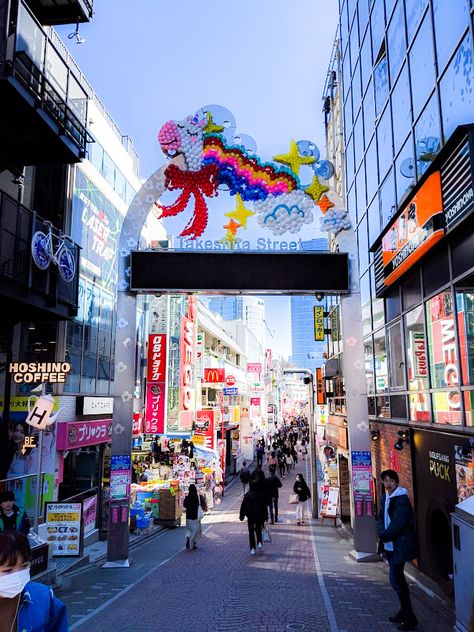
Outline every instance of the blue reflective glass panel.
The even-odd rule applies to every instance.
[[[350,32],[349,37],[351,56],[351,66],[352,70],[353,70],[357,61],[359,52],[359,41],[358,26],[357,15],[356,15],[351,27],[351,31]]]
[[[349,186],[352,182],[354,174],[354,172],[353,137],[351,137],[346,147],[346,170],[347,182]]]
[[[363,274],[367,270],[369,261],[368,260],[368,243],[367,222],[367,218],[365,215],[360,223],[357,231],[358,235],[358,239],[359,259],[360,274]]]
[[[356,121],[354,128],[354,144],[355,158],[355,162],[356,170],[363,157],[364,151],[363,133],[362,118],[362,113],[360,113]]]
[[[422,25],[416,36],[413,46],[410,52],[410,62],[413,108],[413,114],[415,120],[423,108],[434,86],[435,80],[435,70],[433,46],[431,22],[429,11],[423,20]]]
[[[359,218],[365,213],[366,209],[366,194],[365,171],[365,166],[363,162],[356,176],[356,188],[357,210],[358,216]]]
[[[370,201],[374,195],[376,191],[378,184],[378,172],[377,163],[376,144],[374,137],[367,150],[365,161],[366,165],[367,198],[368,201]]]
[[[406,18],[407,22],[408,40],[411,41],[419,24],[422,15],[427,5],[427,0],[405,0]]]
[[[369,246],[375,242],[381,231],[380,220],[379,205],[379,201],[377,195],[369,206],[367,214],[368,218],[369,240]]]
[[[357,222],[357,208],[355,190],[355,182],[347,195],[347,204],[348,210],[351,220],[353,227]]]
[[[416,176],[416,168],[413,150],[413,142],[412,135],[410,135],[396,160],[395,167],[397,200],[398,204],[406,192],[414,185]]]
[[[439,151],[441,145],[440,128],[440,119],[437,95],[434,93],[421,115],[415,126],[415,152],[418,177],[420,177],[427,169]]]
[[[474,96],[473,92],[474,84],[473,74],[474,70],[471,38],[468,33],[448,67],[440,83],[441,104],[444,139],[448,138],[459,124],[472,122],[474,110]]]
[[[393,84],[400,68],[406,51],[406,44],[405,25],[403,0],[398,0],[397,4],[389,25],[387,33],[387,37],[389,61],[391,84]]]
[[[374,0],[371,16],[372,46],[373,54],[373,58],[376,59],[380,50],[385,30],[385,23],[384,4],[383,0]]]
[[[382,227],[385,227],[391,220],[395,212],[396,208],[395,185],[394,171],[391,169],[387,177],[380,188],[379,194],[382,219]]]
[[[358,62],[353,72],[352,85],[352,101],[354,116],[354,118],[360,106],[362,96],[361,92],[360,71],[360,65]]]
[[[393,152],[392,133],[391,126],[390,107],[388,104],[381,118],[377,127],[377,141],[378,151],[379,173],[380,180],[383,180],[392,162]]]
[[[347,3],[345,3],[341,10],[340,17],[340,21],[341,43],[341,49],[344,51],[348,42],[348,35],[349,29],[347,13]]]
[[[372,79],[369,83],[367,90],[364,97],[363,107],[364,123],[364,130],[365,144],[367,145],[375,130],[375,107],[373,91],[373,84]]]
[[[351,83],[350,57],[350,52],[348,48],[343,59],[342,66],[342,71],[343,87],[344,97],[346,96],[350,87]]]
[[[361,38],[362,38],[367,25],[368,20],[369,6],[369,0],[359,0],[358,8],[359,30]]]
[[[467,0],[433,0],[433,9],[436,39],[436,46],[439,72],[441,74],[449,58],[452,54],[458,43],[461,37],[469,25],[469,13]]]
[[[412,118],[410,94],[409,84],[408,69],[407,64],[405,64],[399,76],[396,84],[392,93],[392,109],[393,121],[394,143],[395,153],[397,153],[405,140],[407,135],[410,130],[412,122]]]
[[[371,51],[370,34],[371,33],[367,32],[363,43],[360,57],[362,78],[362,85],[364,90],[371,75],[372,71],[372,60]]]
[[[375,67],[374,72],[375,99],[376,109],[377,116],[382,110],[388,96],[389,91],[388,68],[387,57],[385,54]]]

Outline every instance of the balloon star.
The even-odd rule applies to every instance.
[[[220,241],[220,243],[224,244],[229,243],[230,247],[231,250],[235,249],[234,248],[235,243],[239,243],[241,241],[240,239],[236,237],[235,233],[233,233],[229,230],[227,230],[226,234]]]
[[[273,157],[275,161],[289,166],[292,171],[298,175],[301,166],[311,164],[315,162],[315,157],[311,156],[305,157],[300,155],[298,147],[295,141],[291,139],[290,146],[290,150],[288,154],[282,154]]]
[[[316,175],[315,177],[314,175],[311,185],[304,189],[304,192],[312,198],[316,203],[320,199],[322,194],[329,190],[329,187],[320,183]]]
[[[330,208],[334,206],[334,205],[325,194],[320,200],[315,203],[320,207],[322,213],[325,214]]]
[[[225,216],[231,218],[235,218],[239,223],[242,228],[247,228],[247,219],[257,213],[248,209],[245,206],[240,195],[238,193],[236,196],[236,206],[235,210],[224,214]],[[223,227],[226,228],[226,226]]]
[[[237,235],[236,234],[237,229],[241,227],[241,224],[240,224],[236,222],[232,219],[230,219],[230,220],[227,224],[223,226],[227,231],[228,235],[229,233],[233,236]]]
[[[210,112],[206,112],[207,123],[203,129],[204,133],[220,133],[224,131],[224,127],[219,125],[216,125],[213,121],[213,120],[212,116]]]

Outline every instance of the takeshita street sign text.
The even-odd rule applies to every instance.
[[[272,162],[264,162],[256,154],[256,143],[245,134],[237,134],[234,116],[222,106],[213,105],[204,107],[181,121],[169,121],[161,127],[158,136],[161,148],[167,158],[172,160],[165,171],[164,193],[159,200],[154,200],[154,212],[163,222],[168,234],[173,236],[171,247],[175,249],[240,250],[303,250],[302,242],[321,236],[321,231],[337,233],[351,227],[347,212],[340,209],[340,202],[326,182],[334,175],[334,167],[329,161],[321,160],[318,148],[310,141],[291,141],[289,151],[275,156]],[[214,201],[223,191],[235,197],[235,206],[224,200]],[[317,205],[321,213],[320,226],[314,223],[314,212]]]

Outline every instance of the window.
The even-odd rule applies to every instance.
[[[357,224],[357,214],[355,188],[356,188],[354,183],[347,196],[348,211],[353,225]]]
[[[357,231],[358,237],[359,258],[360,274],[364,273],[368,266],[368,244],[367,223],[367,219],[366,214],[360,223]]]
[[[385,181],[381,187],[379,192],[382,217],[382,226],[385,227],[389,222],[393,216],[396,210],[395,187],[395,181],[393,171],[393,169],[391,169]]]
[[[405,383],[404,376],[404,366],[403,351],[401,327],[401,323],[398,322],[387,329],[389,356],[389,375],[391,388],[403,388]]]
[[[373,7],[371,15],[372,43],[373,58],[377,57],[381,46],[385,29],[384,0],[375,0],[373,3]]]
[[[458,325],[460,353],[460,360],[462,371],[462,380],[464,385],[474,385],[474,279],[472,276],[469,284],[456,287],[456,306]]]
[[[370,273],[371,289],[371,293],[373,298],[372,303],[372,309],[373,329],[377,329],[384,321],[384,302],[382,298],[375,298],[375,289],[374,270],[371,266]]]
[[[362,38],[365,29],[367,25],[368,20],[369,6],[369,0],[359,0],[358,6],[359,28],[360,33]]]
[[[429,393],[415,392],[417,393],[410,393],[409,398],[410,420],[417,422],[431,422],[430,401],[430,397]]]
[[[448,138],[459,124],[472,122],[472,114],[474,110],[473,62],[472,53],[472,43],[469,33],[465,38],[448,67],[440,83],[440,89],[442,112],[444,139]]]
[[[351,82],[350,55],[349,48],[347,48],[345,56],[342,63],[343,86],[344,90],[344,98],[348,93]]]
[[[380,234],[381,230],[380,222],[379,203],[377,195],[373,200],[368,209],[367,215],[368,219],[369,239],[369,245],[373,244],[377,238]]]
[[[459,425],[461,421],[461,399],[459,389],[460,380],[458,364],[458,356],[454,317],[453,299],[451,291],[447,290],[440,293],[426,303],[426,318],[428,338],[430,376],[432,388],[444,390],[433,393],[433,413],[435,422],[441,424],[454,424]]]
[[[366,211],[366,194],[365,171],[365,167],[363,162],[356,176],[356,185],[357,207],[357,212],[359,220]]]
[[[435,82],[435,70],[433,46],[431,23],[430,15],[428,12],[424,18],[420,29],[416,36],[415,40],[409,55],[410,61],[412,91],[413,107],[413,115],[416,120],[434,86]]]
[[[400,68],[405,54],[406,44],[404,10],[403,0],[398,0],[396,7],[391,19],[387,34],[387,38],[389,54],[389,62],[391,82],[393,84]]]
[[[392,94],[392,108],[393,122],[394,144],[395,154],[399,151],[410,130],[412,122],[412,117],[408,73],[408,66],[405,64],[398,78]]]
[[[356,64],[358,58],[359,50],[359,38],[358,27],[357,12],[352,22],[351,29],[349,37],[349,41],[351,57],[351,64],[352,74],[354,74],[354,68]]]
[[[395,165],[397,203],[399,203],[402,198],[409,189],[414,185],[416,172],[415,165],[412,136],[410,135],[405,143],[396,160]]]
[[[374,138],[370,144],[367,150],[365,162],[366,164],[367,197],[368,201],[372,200],[377,188],[378,180],[377,169],[377,165],[376,144]]]
[[[362,118],[363,120],[362,113],[359,113],[354,128],[354,142],[355,160],[356,168],[358,167],[363,157],[364,151],[363,131]]]
[[[396,287],[386,295],[385,300],[385,304],[386,318],[388,322],[400,315],[401,311],[401,301],[399,287]]]
[[[392,150],[393,146],[392,141],[391,123],[390,116],[390,106],[388,105],[377,127],[377,144],[379,149],[378,153],[379,163],[379,176],[382,181],[384,178],[392,162],[392,157],[393,155]]]
[[[427,0],[405,0],[406,14],[408,37],[409,42],[411,41],[415,33],[420,21],[422,15],[425,9],[427,4]]]
[[[368,272],[364,274],[360,280],[360,292],[361,296],[362,318],[363,333],[365,335],[371,332],[372,327],[371,310],[370,283],[369,274]]]
[[[433,94],[415,126],[415,148],[418,177],[421,177],[434,159],[439,151],[441,144],[440,121],[438,106],[438,101],[436,93]]]
[[[375,130],[375,116],[373,88],[373,83],[371,79],[367,90],[365,94],[363,105],[364,125],[364,131],[365,143],[367,147],[367,145]]]
[[[388,96],[389,91],[388,68],[387,57],[385,53],[383,55],[377,63],[374,69],[374,81],[375,95],[376,115],[378,116],[382,110]]]
[[[383,329],[374,334],[374,359],[375,365],[376,387],[377,393],[386,392],[388,389],[388,381],[387,360],[385,338],[385,330]]]
[[[447,251],[442,245],[432,252],[432,254],[423,267],[423,277],[424,295],[426,296],[431,294],[449,282],[449,263]]]
[[[371,46],[370,35],[369,31],[367,31],[362,47],[360,58],[361,67],[362,83],[362,90],[363,92],[371,75],[373,66],[372,61]]]
[[[474,390],[464,391],[464,395],[465,417],[466,415],[465,421],[466,425],[471,427],[474,426]]]
[[[428,389],[429,385],[427,346],[422,306],[421,305],[405,315],[405,338],[407,365],[408,390],[417,391]]]
[[[469,25],[469,15],[468,0],[433,0],[433,9],[436,38],[436,45],[438,66],[440,73],[444,68],[449,58],[453,52],[460,38]]]
[[[418,270],[413,276],[407,279],[404,283],[402,287],[403,299],[403,308],[405,311],[415,306],[421,302],[422,295],[421,292],[421,283],[420,274]]]
[[[346,147],[346,166],[347,174],[346,174],[348,186],[349,187],[354,175],[354,168],[353,139],[352,135]]]

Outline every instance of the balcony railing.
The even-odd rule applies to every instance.
[[[35,15],[42,24],[54,25],[65,24],[71,24],[90,21],[93,15],[93,0],[54,0],[54,3],[50,0],[25,0]]]
[[[5,73],[17,79],[25,90],[35,99],[35,107],[42,108],[54,121],[62,134],[80,150],[82,156],[84,156],[88,137],[86,128],[88,95],[46,31],[41,26],[27,6],[21,1],[18,6],[16,29],[9,37],[5,62]]]
[[[49,232],[43,219],[2,191],[0,191],[0,280],[5,279],[12,281],[31,291],[29,295],[22,291],[18,293],[19,299],[28,300],[28,296],[36,295],[48,299],[48,303],[52,308],[58,302],[77,310],[77,303],[78,273],[72,282],[66,283],[59,275],[56,266],[51,264],[47,270],[40,270],[34,263],[31,253],[31,241],[33,233],[38,230]],[[79,246],[70,241],[70,249],[74,256],[77,272],[79,268]]]

